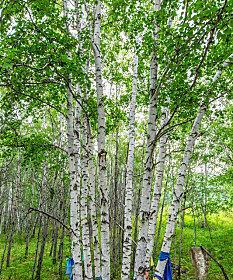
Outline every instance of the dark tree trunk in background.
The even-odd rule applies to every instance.
[[[43,259],[45,248],[48,232],[48,218],[46,217],[44,217],[43,225],[42,236],[41,246],[39,255],[38,260],[37,267],[36,271],[35,280],[40,280],[41,275],[41,271],[42,267]]]

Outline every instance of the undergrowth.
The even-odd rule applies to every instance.
[[[204,246],[224,267],[228,275],[229,279],[233,279],[232,253],[233,251],[233,212],[225,212],[223,213],[213,214],[208,217],[208,222],[209,228],[204,228],[198,220],[196,223],[196,246]],[[6,268],[6,263],[4,262],[2,272],[0,276],[0,280],[30,280],[31,278],[36,247],[36,238],[33,238],[30,242],[28,258],[24,258],[25,250],[25,245],[23,236],[15,236],[11,254],[11,258],[10,267]],[[182,276],[181,277],[182,280],[190,280],[195,279],[194,274],[194,270],[192,266],[190,254],[190,248],[195,245],[194,232],[194,225],[193,218],[187,214],[185,218],[185,223],[183,231],[183,241],[181,263]],[[46,245],[41,276],[41,280],[60,280],[58,272],[59,264],[52,264],[52,259],[49,254],[51,243],[49,240]],[[178,224],[176,231],[176,236],[173,241],[173,245],[171,253],[171,257],[173,264],[178,264],[179,244],[180,240],[181,226]],[[208,280],[220,280],[224,278],[220,269],[211,259],[210,264]],[[63,279],[69,279],[65,274],[65,260],[69,255],[69,240],[67,236],[64,243]],[[0,259],[4,248],[5,235],[0,235]],[[165,228],[166,217],[164,217],[160,240],[158,248],[160,248]],[[120,275],[120,266],[114,268],[119,272],[114,275]],[[154,261],[156,264],[157,256],[154,256]]]

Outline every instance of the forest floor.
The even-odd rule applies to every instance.
[[[224,268],[230,280],[233,279],[233,263],[232,259],[233,247],[233,210],[228,212],[213,214],[208,217],[208,222],[209,228],[203,228],[197,218],[196,221],[196,246],[202,246],[211,253],[211,255],[217,259]],[[195,237],[194,222],[192,216],[185,216],[185,226],[183,232],[183,245],[181,261],[181,269],[187,271],[187,273],[182,274],[181,280],[192,280],[197,279],[193,276],[195,275],[191,260],[190,248],[194,246],[195,242]],[[219,267],[213,260],[209,260],[209,267],[208,280],[220,280],[225,279]],[[173,263],[177,264],[178,262],[180,231],[181,231],[179,227],[177,227],[176,236],[177,236],[175,240],[177,245],[173,247],[171,258]],[[175,245],[175,242],[172,243]]]
[[[233,264],[232,260],[233,246],[233,211],[223,212],[225,213],[214,214],[208,217],[208,221],[210,229],[201,227],[198,220],[196,224],[196,245],[198,246],[202,245],[223,265],[228,275],[229,279],[233,279]],[[29,250],[29,255],[26,260],[24,256],[25,248],[24,238],[16,235],[12,250],[10,267],[6,268],[4,263],[2,272],[0,276],[0,280],[27,280],[31,279],[32,271],[34,260],[34,256],[36,248],[36,239],[31,239]],[[183,232],[183,245],[181,263],[182,270],[187,271],[182,274],[181,280],[190,280],[195,279],[190,256],[190,249],[194,244],[194,225],[193,218],[187,215],[185,218],[185,226]],[[60,279],[58,274],[59,264],[52,264],[52,260],[49,254],[51,244],[48,242],[46,246],[45,255],[43,262],[43,267],[41,275],[41,280],[56,280]],[[219,267],[211,260],[208,279],[211,280],[220,280],[224,278]],[[178,258],[180,234],[180,227],[177,228],[176,237],[171,256],[173,263],[178,264]],[[0,237],[0,263],[4,246],[5,238],[2,234]],[[69,257],[69,241],[67,237],[64,246],[64,256]],[[64,278],[62,279],[69,279],[65,275],[65,259],[63,264]],[[164,232],[164,226],[163,224],[162,233]],[[210,237],[210,232],[211,232],[212,241]]]

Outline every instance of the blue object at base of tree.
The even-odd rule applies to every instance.
[[[159,258],[160,261],[164,261],[167,260],[166,266],[165,267],[164,274],[163,278],[155,273],[154,276],[156,278],[160,280],[172,280],[172,266],[170,258],[170,253],[162,252],[161,251]]]
[[[69,277],[69,280],[73,280],[73,277],[72,268],[74,264],[74,262],[73,258],[68,258],[66,262],[66,275],[69,275],[70,279]]]

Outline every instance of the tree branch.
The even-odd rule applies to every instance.
[[[202,246],[200,246],[201,250],[202,250],[216,263],[220,268],[224,276],[225,280],[229,280],[228,276],[227,275],[223,266],[222,267],[222,263],[221,265],[218,260],[214,257]]]
[[[44,215],[51,219],[52,219],[59,223],[66,229],[70,232],[71,232],[76,236],[77,236],[73,229],[70,227],[66,225],[60,220],[56,217],[55,217],[48,213],[42,210],[31,207],[28,209],[28,213],[27,211],[26,216],[32,212],[36,212]]]

